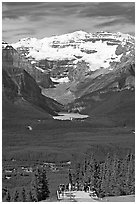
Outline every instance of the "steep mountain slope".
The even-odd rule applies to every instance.
[[[77,86],[77,91],[76,89],[75,94],[77,97],[78,98],[86,94],[96,91],[103,90],[101,89],[109,90],[113,90],[118,91],[122,89],[130,89],[135,87],[135,66],[134,62],[124,62],[126,63],[122,63],[113,70],[108,72],[109,71],[105,71],[105,73],[101,73],[100,71],[99,75],[96,75],[96,73],[92,74],[92,78],[88,78],[84,81],[80,81],[80,82]]]
[[[5,66],[6,70],[11,74],[9,75],[14,75],[15,73],[17,74],[15,75],[20,74],[23,69],[25,70],[35,79],[37,83],[45,88],[54,87],[54,84],[50,78],[50,76],[48,72],[43,70],[39,68],[39,70],[37,67],[30,63],[31,62],[27,59],[16,50],[10,45],[4,42],[3,44],[2,42],[2,63],[3,69]]]
[[[51,115],[55,115],[55,113],[61,111],[63,108],[63,106],[54,100],[42,95],[41,92],[41,90],[33,78],[24,70],[23,71],[23,75],[21,77],[21,85],[20,90],[23,97],[24,98],[28,101],[38,106],[50,113]]]
[[[57,115],[57,112],[63,109],[63,106],[62,106],[57,102],[52,99],[49,98],[44,96],[41,94],[41,90],[33,78],[24,70],[20,70],[20,73],[17,74],[17,73],[13,71],[11,75],[10,75],[8,71],[6,71],[6,67],[3,67],[2,73],[3,75],[3,94],[4,100],[9,101],[9,103],[14,108],[16,105],[21,107],[24,103],[24,98],[26,102],[27,100],[26,104],[30,104],[31,107],[32,105],[34,110],[34,106],[37,109],[43,110],[47,113],[51,114],[52,115]]]
[[[45,111],[41,108],[29,102],[22,97],[21,94],[19,96],[18,91],[18,87],[16,83],[10,78],[5,70],[3,70],[3,80],[2,99],[2,114],[3,124],[2,122],[3,127],[3,131],[8,129],[13,130],[11,129],[15,130],[26,127],[30,124],[37,121],[41,119],[51,119],[52,117],[49,113]]]
[[[22,98],[18,98],[14,103],[7,99],[7,96],[6,98],[5,93],[3,93],[2,102],[2,111],[3,125],[6,129],[8,127],[4,124],[11,123],[23,123],[24,120],[24,123],[28,123],[28,121],[31,121],[41,119],[49,119],[53,117],[51,116],[40,108],[30,103],[26,100]]]
[[[93,34],[82,31],[76,31],[76,32],[63,35],[59,36],[53,36],[49,38],[40,39],[32,38],[28,38],[22,39],[18,42],[11,45],[22,55],[29,60],[32,65],[37,68],[50,73],[50,78],[53,82],[59,84],[54,84],[54,88],[42,89],[42,93],[55,99],[62,103],[66,104],[73,101],[78,98],[84,95],[106,87],[107,86],[118,88],[130,88],[134,86],[134,75],[130,72],[134,71],[135,58],[134,49],[134,37],[130,35],[126,34],[119,33],[99,32]]]
[[[111,120],[115,122],[119,125],[129,125],[133,127],[134,127],[135,123],[135,93],[134,89],[126,89],[119,91],[109,90],[107,91],[103,90],[99,92],[98,91],[85,95],[80,98],[75,100],[74,102],[67,105],[67,109],[68,109],[73,112],[79,112],[83,114],[87,114],[91,116],[91,118],[94,117],[98,117],[100,118],[107,117]]]

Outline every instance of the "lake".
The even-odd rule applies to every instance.
[[[62,112],[58,113],[58,116],[53,116],[54,119],[61,120],[66,120],[81,119],[85,119],[89,117],[88,115],[84,115],[77,113],[65,113]]]

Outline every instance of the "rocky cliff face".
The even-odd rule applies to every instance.
[[[22,70],[26,70],[36,81],[39,85],[45,88],[53,87],[54,85],[54,84],[50,78],[50,76],[48,72],[44,71],[39,68],[39,70],[37,67],[30,63],[30,61],[28,60],[23,56],[16,50],[11,46],[7,44],[6,45],[4,44],[2,51],[2,63],[3,69],[6,69],[10,75],[15,77],[15,75],[17,79],[18,77],[22,71]]]
[[[17,84],[14,83],[14,82],[5,70],[2,70],[2,78],[3,92],[4,96],[8,98],[11,102],[14,102],[16,99],[18,95],[18,88]]]

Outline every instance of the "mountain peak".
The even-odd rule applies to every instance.
[[[75,31],[69,34],[78,35],[87,35],[88,33],[82,30],[77,30],[79,31]]]
[[[15,49],[19,49],[22,47],[26,57],[31,59],[38,60],[44,60],[42,59],[53,61],[61,61],[70,60],[74,62],[73,65],[74,67],[78,62],[85,61],[88,65],[90,70],[93,71],[101,67],[105,68],[109,68],[111,62],[120,62],[121,57],[127,54],[132,50],[134,50],[134,38],[128,34],[106,32],[107,31],[100,31],[92,34],[86,32],[82,30],[77,31],[57,36],[47,37],[42,39],[30,38],[23,38],[18,42],[12,45]]]

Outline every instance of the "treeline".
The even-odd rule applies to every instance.
[[[96,160],[93,153],[91,155],[86,157],[83,162],[78,162],[76,163],[73,171],[72,172],[72,179],[74,183],[82,184],[87,183],[91,185],[89,186],[94,186],[97,192],[99,197],[110,196],[115,196],[126,195],[135,194],[135,159],[134,154],[130,153],[127,154],[123,159],[118,157],[116,154],[110,156],[108,153],[104,162],[96,161]]]
[[[3,202],[36,202],[40,201],[45,200],[48,198],[50,193],[49,188],[48,182],[46,174],[46,170],[44,168],[40,167],[39,166],[33,174],[31,183],[30,188],[31,189],[28,189],[24,187],[23,188],[19,190],[17,189],[13,192],[12,192],[7,189],[5,189],[4,198],[3,197]]]
[[[48,153],[40,150],[36,152],[37,151],[31,150],[32,151],[26,150],[22,150],[24,151],[21,151],[13,153],[3,152],[3,155],[2,156],[3,162],[12,162],[10,161],[14,158],[18,164],[19,163],[26,162],[28,164],[29,161],[34,164],[34,163],[39,162],[37,163],[42,163],[43,161],[50,162],[57,162],[57,161],[59,162],[63,160],[64,160],[64,154],[60,153],[60,154],[53,153],[51,150],[51,152],[49,151]]]

